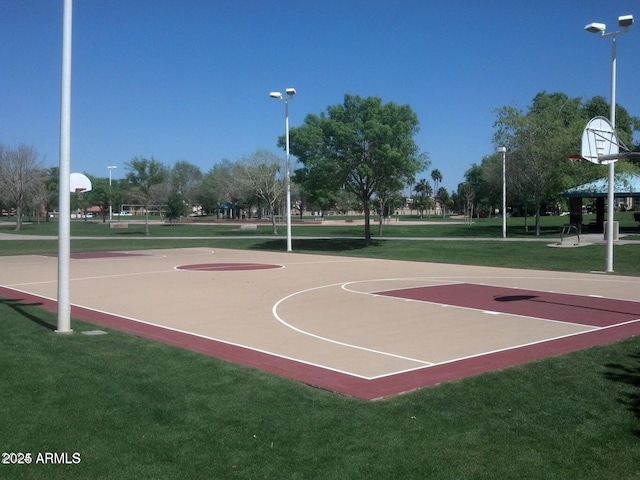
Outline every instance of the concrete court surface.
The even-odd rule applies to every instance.
[[[190,248],[72,255],[70,287],[73,317],[126,331],[293,378],[315,386],[366,399],[381,398],[446,381],[623,338],[640,333],[640,303],[636,302],[640,278],[611,275],[566,273],[301,254],[202,248]],[[0,258],[0,296],[24,299],[38,297],[51,307],[57,295],[57,257],[32,255]],[[524,309],[508,310],[516,304]]]

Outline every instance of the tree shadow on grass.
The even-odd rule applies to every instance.
[[[364,239],[334,238],[329,239],[296,239],[292,241],[292,250],[296,252],[327,252],[336,253],[359,250],[368,248]],[[261,242],[253,246],[252,249],[261,250],[286,250],[286,239],[274,239]],[[382,242],[372,239],[369,246],[377,246]]]
[[[48,322],[37,316],[32,313],[33,309],[32,307],[38,307],[43,305],[39,302],[33,303],[24,303],[20,300],[10,299],[0,299],[0,304],[6,305],[20,315],[36,324],[55,332],[56,327]]]
[[[627,391],[619,401],[623,404],[633,413],[636,418],[640,420],[640,353],[629,355],[630,360],[628,364],[610,363],[604,366],[609,370],[604,373],[606,379],[625,384],[633,388]],[[640,429],[636,429],[634,433],[640,438]]]

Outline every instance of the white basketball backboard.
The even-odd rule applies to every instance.
[[[91,191],[92,187],[91,181],[88,177],[83,174],[79,173],[70,173],[70,192],[73,193],[86,192]]]
[[[598,115],[590,120],[583,131],[582,140],[581,154],[583,158],[593,163],[606,163],[617,160],[616,154],[619,154],[619,142],[617,136],[613,127],[608,119]]]

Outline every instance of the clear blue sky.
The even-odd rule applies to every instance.
[[[270,91],[294,87],[299,92],[290,104],[290,126],[300,125],[307,114],[324,112],[327,106],[341,103],[345,93],[381,97],[384,101],[410,105],[419,117],[421,129],[415,141],[431,157],[432,167],[418,178],[429,178],[433,167],[443,172],[443,186],[455,190],[469,166],[495,150],[491,142],[496,109],[509,104],[526,109],[537,92],[562,92],[572,97],[610,96],[611,41],[583,31],[585,24],[598,21],[616,29],[618,15],[633,14],[637,22],[626,35],[618,37],[618,101],[634,116],[640,116],[640,3],[636,0],[107,0],[75,0],[73,14],[72,121],[71,170],[108,177],[107,165],[117,165],[113,178],[124,177],[125,163],[135,156],[152,157],[170,166],[177,160],[187,160],[205,171],[224,158],[235,160],[263,148],[285,156],[276,146],[277,137],[284,133],[284,104],[268,97]],[[59,130],[62,18],[63,0],[1,0],[0,5],[0,92],[1,97],[0,142],[11,145],[25,143],[34,146],[48,167],[59,163]]]

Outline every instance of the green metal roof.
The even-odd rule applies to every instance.
[[[589,198],[602,197],[606,197],[608,192],[608,178],[603,178],[587,184],[576,186],[561,193],[560,196],[565,197],[585,197]],[[615,197],[640,197],[640,175],[635,175],[622,173],[615,175],[614,188]]]

